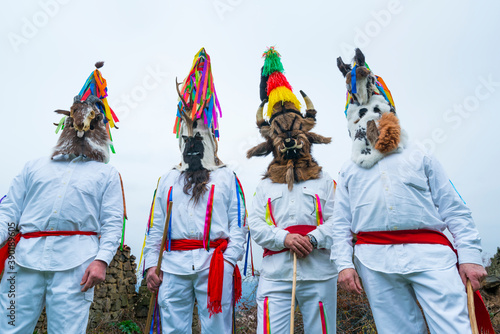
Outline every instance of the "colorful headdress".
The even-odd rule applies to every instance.
[[[119,128],[114,124],[120,121],[118,119],[114,112],[109,106],[107,100],[108,93],[107,92],[107,82],[102,76],[99,70],[104,64],[104,62],[97,62],[95,65],[96,69],[90,74],[78,95],[81,96],[81,102],[85,101],[89,96],[94,95],[102,101],[102,105],[98,104],[99,109],[104,116],[104,122],[106,126],[106,130],[109,136],[110,142],[110,148],[112,153],[116,153],[113,144],[110,128]]]
[[[269,119],[272,115],[274,106],[277,103],[291,102],[299,112],[300,111],[301,105],[298,99],[293,93],[291,86],[283,73],[284,69],[280,59],[281,55],[276,51],[274,47],[269,47],[262,55],[265,59],[263,69],[262,67],[261,90],[261,100],[268,99],[268,107],[266,115]]]
[[[182,113],[189,111],[190,115],[186,115],[192,120],[203,118],[205,125],[212,130],[216,138],[219,138],[218,121],[218,117],[222,117],[222,111],[218,100],[212,75],[210,56],[206,52],[205,48],[201,48],[199,52],[195,55],[192,67],[188,75],[184,81],[180,93],[181,100],[178,105],[174,129],[174,133],[179,137],[181,121],[182,121]]]

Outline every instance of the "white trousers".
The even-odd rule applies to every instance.
[[[299,306],[303,319],[305,333],[318,334],[325,333],[332,334],[336,333],[337,284],[337,275],[334,278],[323,281],[297,281],[296,286],[296,301],[295,305]],[[290,330],[291,298],[292,292],[292,282],[288,281],[273,281],[260,277],[257,291],[258,317],[257,334],[269,333],[268,331],[264,330],[265,320],[270,326],[270,334],[288,334]],[[267,298],[268,314],[264,314],[264,304]]]
[[[195,297],[197,301],[198,314],[201,324],[202,333],[207,333],[228,334],[232,333],[232,323],[233,277],[234,267],[224,261],[224,270],[223,287],[221,303],[222,313],[213,314],[210,318],[207,306],[207,297],[208,277],[209,269],[204,270],[192,275],[176,275],[163,272],[163,280],[160,286],[158,296],[163,334],[172,334],[176,333],[181,334],[192,333],[193,310]]]
[[[355,259],[356,268],[363,282],[363,286],[368,298],[377,328],[379,334],[389,333],[422,334],[427,333],[425,323],[421,312],[417,304],[417,299],[422,308],[431,333],[441,334],[446,333],[457,333],[464,334],[471,333],[467,307],[467,297],[464,285],[455,266],[448,269],[405,274],[389,274],[370,270]]]
[[[89,316],[89,309],[93,299],[94,289],[90,289],[86,292],[81,292],[80,282],[86,269],[93,259],[90,259],[83,264],[70,270],[53,272],[32,270],[15,265],[15,270],[10,270],[6,265],[0,286],[0,334],[22,334],[33,333],[35,327],[44,306],[46,307],[48,334],[85,334]]]

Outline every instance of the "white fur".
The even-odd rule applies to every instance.
[[[385,155],[374,148],[366,137],[367,122],[374,120],[378,128],[378,122],[382,114],[385,113],[390,112],[390,105],[381,95],[373,95],[367,104],[359,105],[352,103],[348,106],[347,115],[348,127],[350,136],[353,142],[351,158],[354,163],[364,168],[370,168],[385,156]],[[405,147],[407,140],[406,132],[402,128],[401,132],[400,143],[398,147],[395,151],[389,153],[394,153],[401,152]],[[366,114],[360,119],[359,114],[361,109],[367,108]],[[356,137],[356,133],[364,133],[364,137],[360,136]],[[381,110],[381,114],[374,111],[375,107]]]
[[[200,133],[203,139],[204,150],[204,154],[203,158],[201,162],[204,168],[211,171],[224,166],[223,164],[217,165],[215,159],[217,151],[217,145],[215,136],[205,123],[204,125],[202,118],[197,122],[197,127],[193,130],[193,134]],[[188,130],[185,122],[181,122],[179,137],[179,147],[182,155],[183,151],[184,153],[185,144],[184,140],[181,136],[188,136]],[[174,167],[181,172],[186,170],[189,166],[182,159],[180,164]]]

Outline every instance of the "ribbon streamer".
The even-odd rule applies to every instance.
[[[205,222],[204,233],[203,242],[203,246],[208,252],[210,248],[210,233],[212,216],[214,191],[215,186],[216,185],[212,184],[209,195],[206,212]]]

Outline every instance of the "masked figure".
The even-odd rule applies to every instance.
[[[144,254],[148,288],[153,291],[158,290],[158,302],[163,333],[191,333],[192,317],[195,298],[198,304],[198,310],[203,333],[232,333],[233,304],[241,297],[241,277],[236,262],[242,258],[245,234],[245,210],[238,181],[235,174],[221,162],[217,156],[218,118],[220,111],[211,71],[210,58],[203,47],[195,57],[192,69],[178,92],[180,98],[174,130],[177,135],[182,156],[181,163],[160,178],[151,211]],[[173,203],[168,232],[164,230],[168,203]],[[164,253],[159,277],[155,272],[160,251]],[[163,233],[167,233],[167,243],[165,249],[160,248]]]
[[[0,304],[3,314],[0,321],[0,333],[32,333],[42,310],[46,306],[48,333],[85,333],[95,285],[105,280],[107,266],[113,258],[119,244],[124,216],[124,204],[119,174],[115,168],[108,164],[110,141],[109,130],[117,119],[106,101],[107,91],[106,82],[98,69],[103,66],[102,62],[96,64],[97,69],[91,73],[80,93],[74,99],[70,111],[56,110],[57,113],[65,115],[56,129],[62,131],[51,158],[47,157],[28,162],[20,174],[14,179],[7,195],[0,205],[0,242],[8,242],[1,251],[3,257],[0,262],[5,268],[0,288]]]
[[[357,48],[353,66],[343,63],[342,59],[338,57],[338,67],[346,79],[348,94],[346,114],[352,145],[351,160],[343,165],[340,174],[333,219],[334,226],[332,256],[339,270],[339,285],[348,290],[361,293],[362,288],[358,275],[362,278],[362,285],[367,294],[374,317],[378,333],[427,333],[426,325],[417,303],[422,307],[431,333],[470,333],[471,329],[468,317],[466,296],[464,283],[468,277],[475,289],[479,289],[479,282],[486,273],[482,266],[480,239],[469,210],[456,192],[437,159],[408,142],[405,131],[401,128],[391,94],[383,80],[370,70],[361,51]],[[458,253],[458,272],[457,258],[452,245],[442,233],[446,228],[451,234]],[[353,250],[352,233],[358,234],[356,245]]]
[[[279,53],[273,48],[269,48],[264,54],[265,59],[261,77],[261,104],[257,112],[257,125],[265,141],[248,151],[247,157],[273,155],[273,159],[257,188],[249,221],[252,239],[265,249],[257,294],[258,312],[258,333],[288,333],[290,324],[290,310],[292,291],[293,253],[297,256],[297,276],[296,303],[302,312],[305,333],[335,333],[336,315],[336,296],[337,270],[330,260],[330,248],[332,244],[331,229],[331,216],[333,212],[334,182],[322,169],[311,155],[312,144],[327,144],[332,140],[310,131],[316,125],[316,111],[310,99],[301,91],[306,104],[305,116],[300,110],[300,103],[293,93],[290,85],[284,75]],[[264,118],[264,105],[268,100],[268,109]]]

